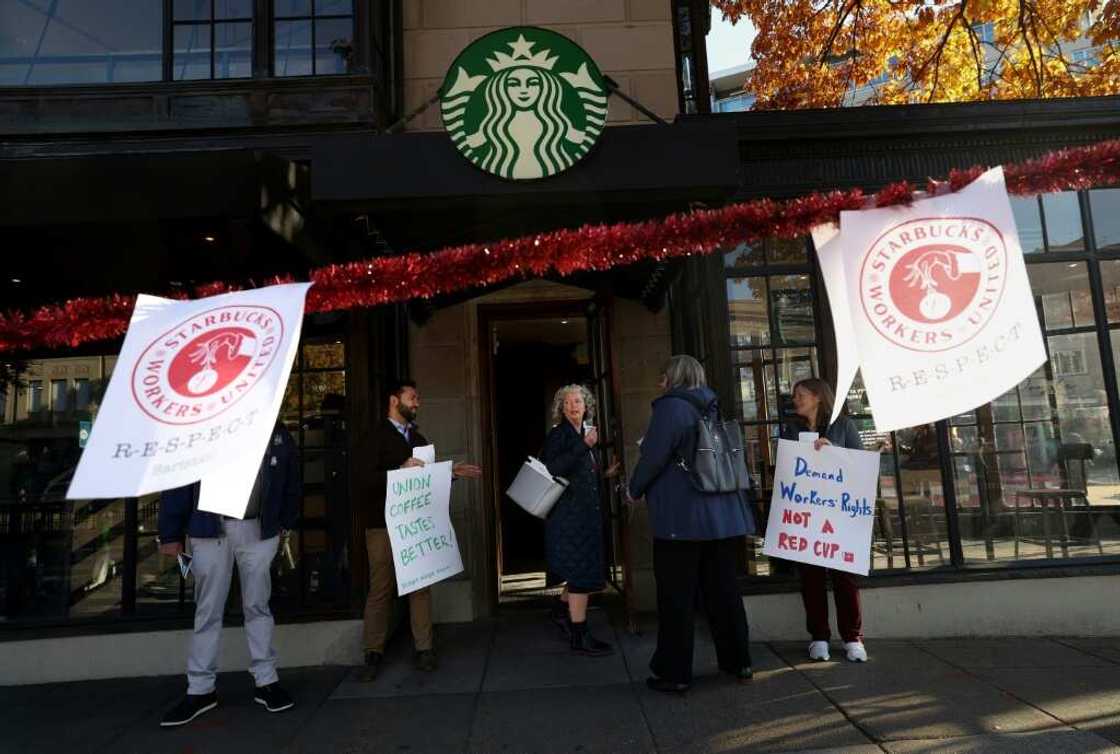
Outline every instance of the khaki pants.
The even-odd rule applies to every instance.
[[[386,528],[365,530],[369,568],[369,589],[364,614],[364,651],[383,653],[388,636],[389,620],[392,602],[396,592],[396,578],[389,536]],[[416,651],[432,650],[433,638],[430,587],[412,592],[408,595],[411,629]]]

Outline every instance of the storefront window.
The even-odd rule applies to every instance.
[[[349,543],[351,526],[348,487],[348,431],[345,411],[347,403],[347,358],[341,325],[346,319],[325,317],[317,332],[312,328],[307,332],[287,387],[280,419],[300,444],[304,494],[299,526],[290,542],[295,568],[279,559],[273,585],[274,596],[283,603],[308,607],[345,605],[349,597],[351,578]]]
[[[93,421],[116,360],[114,355],[64,356],[27,362],[0,396],[22,394],[23,398],[0,426],[0,623],[57,622],[81,617],[154,616],[190,615],[194,581],[181,579],[176,560],[160,555],[156,541],[161,497],[158,493],[131,499],[67,501],[64,496],[80,456],[79,433],[85,423]],[[306,320],[303,342],[290,379],[281,418],[300,446],[304,493],[298,526],[291,539],[292,560],[282,556],[274,562],[273,605],[280,616],[301,611],[347,607],[350,596],[350,520],[346,413],[347,359],[343,336],[347,319],[344,315],[317,315]],[[241,608],[235,581],[227,607],[236,614]]]
[[[1011,200],[1019,236],[1029,260],[1027,270],[1048,356],[1047,362],[1021,384],[983,407],[938,423],[887,433],[876,432],[864,390],[858,379],[844,400],[867,449],[881,452],[879,491],[873,531],[872,569],[876,571],[952,567],[981,563],[1120,555],[1120,481],[1111,410],[1120,403],[1116,375],[1120,357],[1120,259],[1099,258],[1120,249],[1120,188],[1079,193],[1067,192]],[[749,447],[752,471],[768,495],[780,422],[792,412],[788,392],[796,380],[816,373],[818,340],[813,288],[781,241],[740,246],[724,254],[732,371],[737,406]],[[748,571],[758,576],[793,572],[781,561],[769,562],[748,547]],[[1061,261],[1046,261],[1049,252],[1068,255]],[[960,530],[960,541],[950,540],[951,530]]]
[[[1028,270],[1049,356],[1048,362],[1016,388],[990,404],[952,421],[951,435],[962,550],[966,561],[1013,560],[1101,555],[1120,544],[1110,510],[1117,505],[1116,494],[1120,483],[1087,262],[1030,264]],[[1106,309],[1119,272],[1106,261],[1101,268]]]
[[[724,266],[732,270],[751,269],[751,275],[732,274],[726,281],[734,394],[744,435],[751,472],[763,489],[772,486],[772,473],[781,422],[789,416],[792,387],[798,380],[818,375],[817,336],[813,288],[804,240],[768,239],[752,246],[742,246],[724,255]],[[755,538],[747,551],[747,569],[756,576],[780,573],[783,564],[772,565],[761,553],[761,539]],[[765,515],[768,499],[759,512]]]
[[[163,3],[151,0],[54,0],[0,2],[0,86],[39,86],[63,84],[97,84],[162,80]]]
[[[67,501],[64,496],[79,455],[79,422],[91,419],[90,411],[75,407],[70,399],[70,383],[76,374],[89,385],[87,406],[93,406],[96,387],[103,385],[113,364],[110,358],[93,356],[49,359],[26,363],[7,387],[8,395],[20,390],[27,398],[0,428],[0,616],[5,620],[50,620],[119,613],[124,562],[125,512],[123,500]],[[44,385],[49,385],[49,405],[45,402]]]

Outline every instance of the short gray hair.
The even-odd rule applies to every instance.
[[[704,367],[693,357],[688,355],[680,354],[671,357],[666,363],[663,369],[667,389],[692,389],[707,385]]]
[[[595,404],[595,398],[588,388],[579,384],[569,384],[559,389],[555,395],[552,406],[551,415],[553,426],[561,424],[564,420],[563,408],[565,399],[569,392],[581,392],[585,405],[584,421],[590,421],[594,418]]]

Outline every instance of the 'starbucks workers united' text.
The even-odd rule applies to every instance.
[[[452,63],[442,87],[441,107],[444,124],[458,150],[475,165],[488,172],[509,179],[536,179],[561,173],[587,154],[599,137],[607,117],[607,85],[597,66],[579,46],[558,33],[534,27],[514,27],[488,34],[468,46]]]

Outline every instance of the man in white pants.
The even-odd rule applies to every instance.
[[[296,522],[301,494],[297,453],[292,436],[278,423],[261,464],[243,521],[197,510],[199,484],[163,492],[159,517],[160,549],[163,554],[176,557],[183,553],[184,539],[189,538],[192,551],[191,571],[195,582],[195,618],[188,659],[188,688],[186,696],[162,718],[161,727],[182,726],[218,705],[215,686],[224,612],[235,562],[240,580],[245,631],[251,659],[250,670],[256,687],[254,699],[270,712],[280,712],[295,706],[291,697],[279,686],[276,668],[277,656],[272,644],[274,622],[269,605],[271,590],[271,565],[282,539]]]

